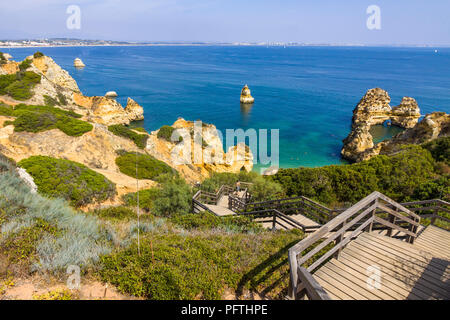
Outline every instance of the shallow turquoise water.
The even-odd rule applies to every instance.
[[[213,123],[221,130],[242,128],[280,129],[280,163],[281,167],[316,166],[341,163],[340,152],[342,141],[349,132],[353,108],[369,88],[380,87],[388,91],[392,99],[391,106],[397,105],[403,96],[411,96],[417,100],[423,114],[438,110],[450,112],[450,49],[440,49],[436,54],[433,48],[374,48],[352,47],[201,47],[96,47],[44,48],[38,49],[50,56],[76,79],[82,92],[87,95],[103,95],[110,90],[118,91],[120,101],[124,106],[129,95],[145,108],[144,127],[149,130],[154,130],[165,124],[171,124],[179,117]],[[239,101],[240,90],[247,82],[256,101],[251,108],[241,108]],[[36,48],[1,49],[10,53],[18,60],[34,52]],[[88,67],[77,71],[73,66],[74,57],[80,57]],[[385,128],[375,139],[379,140],[392,135],[391,128]]]

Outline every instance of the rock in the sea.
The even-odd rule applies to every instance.
[[[250,89],[248,88],[247,83],[243,88],[241,92],[240,101],[241,103],[246,104],[250,104],[254,103],[254,99],[251,95]]]
[[[105,95],[105,97],[110,98],[115,98],[119,95],[114,91],[108,91]]]
[[[450,136],[450,114],[443,112],[434,112],[427,115],[418,123],[413,127],[406,130],[390,139],[381,142],[359,154],[356,161],[360,161],[367,160],[377,155],[382,154],[389,155],[401,151],[402,147],[407,144],[420,144],[428,142],[438,138]]]
[[[7,60],[13,59],[12,58],[12,56],[11,55],[7,53],[3,53],[4,58]]]
[[[74,61],[74,67],[79,68],[84,68],[85,66],[85,65],[81,59],[79,58],[75,58]]]
[[[125,111],[128,115],[130,121],[144,120],[144,112],[143,107],[139,105],[136,101],[131,98],[128,98],[126,108],[125,106]]]
[[[341,155],[348,160],[357,161],[362,153],[374,147],[373,138],[369,131],[372,125],[382,124],[388,120],[394,125],[405,128],[411,128],[416,125],[420,116],[420,109],[415,99],[408,97],[404,97],[398,106],[391,108],[390,103],[391,99],[385,90],[379,88],[369,89],[353,111],[352,126],[352,130],[344,141],[344,145],[341,151]]]

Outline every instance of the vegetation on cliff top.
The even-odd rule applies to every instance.
[[[281,231],[275,233],[268,231],[255,234],[241,233],[207,232],[183,235],[179,233],[146,233],[141,236],[141,243],[140,256],[136,254],[138,243],[134,242],[127,248],[101,258],[102,267],[99,272],[102,279],[116,285],[120,291],[150,299],[221,299],[225,287],[233,289],[237,296],[242,296],[244,289],[254,290],[275,298],[280,298],[286,293],[279,288],[286,289],[289,277],[287,258],[287,250],[304,236],[300,231],[296,230],[287,232]]]
[[[157,180],[161,176],[168,174],[177,175],[176,170],[172,168],[164,162],[160,161],[149,155],[145,154],[129,152],[123,151],[125,152],[120,152],[118,156],[115,161],[121,172],[133,178]],[[137,167],[137,177],[136,174],[136,165]]]
[[[143,149],[147,146],[146,145],[148,138],[148,134],[139,134],[125,126],[126,125],[119,124],[118,125],[114,125],[108,126],[108,130],[114,134],[118,136],[119,136],[132,140],[139,148]]]
[[[97,220],[93,217],[87,217],[83,214],[77,213],[61,199],[49,199],[37,194],[30,194],[30,188],[16,175],[15,167],[4,158],[0,156],[0,254],[7,258],[10,264],[9,271],[16,272],[20,274],[38,270],[43,271],[64,271],[68,265],[77,265],[83,268],[97,261],[100,255],[108,253],[111,249],[107,239],[110,237],[107,232],[100,227]]]
[[[18,165],[23,168],[33,177],[34,181],[37,186],[40,193],[51,197],[67,199],[73,206],[82,206],[96,201],[101,202],[113,197],[116,193],[115,184],[102,175],[77,162],[44,156],[33,156],[19,162]]]
[[[72,111],[67,111],[50,106],[43,106],[19,104],[13,108],[6,105],[0,105],[0,115],[4,115],[16,117],[16,119],[11,123],[15,126],[14,130],[18,132],[23,131],[36,133],[57,128],[69,136],[80,136],[87,132],[91,131],[94,127],[90,123],[76,119],[82,116]]]
[[[33,96],[32,90],[36,84],[40,83],[41,79],[40,75],[30,71],[23,71],[28,67],[22,63],[20,66],[21,70],[15,74],[0,75],[0,95],[8,95],[17,100],[21,100],[21,101],[29,99]]]
[[[164,125],[159,130],[156,136],[170,142],[173,142],[171,138],[173,133],[176,130],[172,126]],[[179,137],[179,142],[180,142],[184,139],[181,137]]]
[[[341,206],[355,203],[376,190],[397,201],[423,200],[433,198],[439,198],[449,194],[448,176],[449,170],[445,163],[448,159],[448,152],[449,138],[444,138],[422,146],[409,145],[404,147],[401,152],[391,156],[379,155],[369,160],[349,165],[336,165],[314,168],[280,169],[278,173],[270,178],[282,185],[288,196],[294,196],[301,195],[309,197],[330,206]],[[434,192],[427,193],[418,190],[429,189],[431,182]]]

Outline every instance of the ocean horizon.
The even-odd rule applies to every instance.
[[[435,111],[450,112],[450,48],[437,48],[409,47],[351,47],[313,46],[309,47],[209,46],[151,46],[35,47],[2,49],[18,61],[38,50],[51,57],[74,78],[85,96],[103,95],[108,91],[116,91],[119,96],[117,100],[125,106],[127,97],[131,97],[143,106],[145,119],[140,125],[150,131],[156,130],[164,124],[170,125],[180,117],[190,120],[199,120],[213,124],[225,134],[225,129],[280,129],[280,167],[289,168],[302,166],[309,167],[346,163],[340,156],[342,141],[350,131],[352,111],[368,89],[378,87],[388,91],[391,98],[391,106],[397,106],[405,95],[416,99],[423,115]],[[373,127],[374,141],[380,141],[399,132],[397,127]],[[250,107],[242,107],[239,101],[240,90],[247,83],[256,102]],[[87,66],[79,71],[73,65],[73,61],[78,56]],[[254,170],[259,170],[260,165],[256,164]]]

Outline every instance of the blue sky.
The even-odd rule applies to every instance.
[[[68,0],[24,0],[2,1],[0,6],[0,39],[63,37],[94,39],[137,41],[249,41],[253,42],[272,41],[312,43],[361,44],[411,44],[450,45],[450,0],[340,0],[248,0]],[[67,6],[75,4],[81,8],[81,30],[70,30],[66,28]],[[366,10],[368,5],[379,5],[381,12],[381,30],[368,30],[366,26],[367,15]]]

